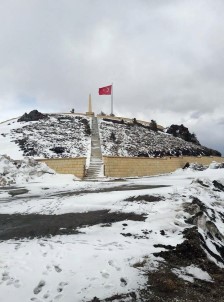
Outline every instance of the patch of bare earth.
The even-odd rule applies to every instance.
[[[58,215],[23,214],[0,214],[0,240],[28,238],[41,237],[47,236],[64,235],[75,234],[79,232],[79,228],[98,224],[102,224],[102,227],[109,226],[114,222],[130,220],[139,221],[145,221],[145,215],[140,215],[133,213],[129,213],[111,212],[108,210],[101,210],[99,211],[93,211],[82,213],[70,213]]]
[[[123,201],[134,202],[146,203],[151,202],[157,202],[163,200],[164,200],[164,198],[160,196],[146,195],[140,195],[136,196],[133,196],[129,197]]]

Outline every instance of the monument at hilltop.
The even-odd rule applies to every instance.
[[[89,94],[88,107],[88,111],[86,113],[87,116],[92,116],[93,117],[94,116],[94,112],[92,111],[92,107],[91,94]]]

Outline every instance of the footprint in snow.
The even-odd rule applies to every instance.
[[[17,288],[21,287],[20,281],[19,280],[14,278],[15,277],[10,277],[9,273],[7,272],[3,272],[2,275],[2,283],[5,282],[6,282],[6,284],[7,286],[12,285],[13,285]]]
[[[43,297],[45,299],[49,298],[50,295],[48,290],[47,293],[44,294]]]
[[[46,282],[43,280],[41,280],[37,286],[38,287],[35,287],[33,291],[35,295],[36,293],[36,295],[39,294],[41,292],[43,287],[45,286]]]
[[[54,297],[54,301],[56,301],[60,300],[63,296],[60,294]]]
[[[22,243],[18,243],[17,245],[16,243],[15,250],[18,250],[20,248],[21,244]]]
[[[47,245],[45,243],[41,242],[37,243],[42,247],[45,247]]]
[[[121,287],[125,287],[127,284],[128,283],[126,279],[122,277],[121,279],[120,277],[120,281],[121,283],[120,282]]]
[[[43,301],[37,298],[33,297],[29,300],[36,302],[41,302]]]
[[[108,263],[109,265],[113,267],[118,271],[122,270],[121,269],[121,268],[117,266],[113,260],[109,260]]]
[[[2,281],[6,281],[6,280],[10,279],[9,274],[8,272],[3,272],[2,275]]]
[[[114,287],[114,285],[112,284],[108,284],[104,286],[106,289],[109,289]]]
[[[22,285],[20,285],[20,281],[17,279],[15,280],[14,278],[10,278],[7,282],[6,285],[13,285],[17,288],[18,288]]]
[[[108,278],[110,277],[109,273],[108,273],[104,271],[103,271],[101,272],[100,272],[103,278],[109,279]]]
[[[60,282],[58,285],[57,291],[60,292],[62,292],[65,286],[69,284],[66,282]]]
[[[57,273],[59,273],[63,270],[58,266],[60,265],[55,265],[54,268]]]
[[[45,272],[44,270],[43,273],[44,275],[48,275],[48,273],[52,271],[52,269],[50,265],[47,265],[46,268]]]

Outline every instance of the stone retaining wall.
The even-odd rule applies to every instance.
[[[86,159],[85,157],[81,157],[77,158],[70,158],[50,159],[41,159],[37,161],[42,162],[44,162],[52,169],[56,172],[60,174],[72,174],[78,177],[79,178],[83,179],[85,175],[85,171]]]
[[[192,163],[196,162],[200,164],[208,165],[213,161],[224,162],[224,157],[180,157],[152,158],[125,157],[119,157],[103,156],[105,176],[110,177],[120,177],[143,176],[148,176],[162,174],[172,172],[179,168],[183,168],[187,162]]]

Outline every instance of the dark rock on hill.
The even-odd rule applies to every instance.
[[[44,114],[43,114],[37,110],[32,110],[31,112],[27,114],[28,113],[24,113],[18,120],[18,122],[24,122],[33,121],[37,121],[42,119],[46,119],[48,116]]]
[[[194,133],[193,134],[189,132],[189,129],[183,125],[184,124],[178,125],[172,124],[167,130],[166,132],[173,135],[174,137],[178,137],[188,142],[191,142],[195,144],[200,145],[200,144]]]
[[[65,152],[65,148],[63,147],[55,147],[48,150],[55,152],[57,154],[61,154]]]
[[[84,126],[85,130],[84,130],[86,135],[91,135],[91,130],[89,121],[85,118],[80,118],[79,121],[80,119],[80,124],[81,122]]]

